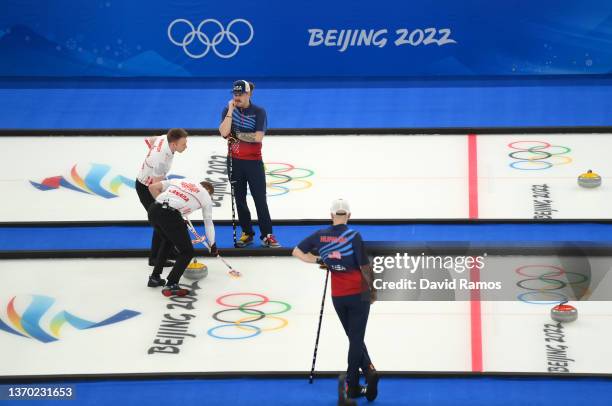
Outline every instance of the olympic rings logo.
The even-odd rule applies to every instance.
[[[287,312],[291,309],[291,305],[285,302],[269,300],[269,298],[261,294],[255,293],[230,293],[217,298],[215,303],[228,308],[216,312],[212,316],[214,320],[225,323],[211,328],[206,333],[215,339],[234,340],[247,339],[257,336],[263,332],[276,331],[285,328],[288,324],[288,320],[282,317],[275,316]],[[227,299],[239,297],[237,296],[243,296],[247,297],[246,301],[240,304],[227,303]],[[269,327],[260,327],[253,324],[264,319],[269,319],[275,322]],[[269,311],[264,311],[262,307],[272,304],[278,307]],[[234,314],[235,321],[229,315]],[[258,298],[255,300],[249,300],[249,299]],[[234,331],[227,333],[230,330]]]
[[[198,59],[205,57],[211,49],[219,57],[225,59],[231,58],[236,55],[241,46],[247,45],[252,41],[254,34],[254,29],[250,22],[241,18],[232,20],[225,28],[217,19],[205,19],[196,28],[189,20],[182,19],[176,19],[169,24],[167,31],[168,37],[172,44],[182,47],[185,53],[191,58]],[[241,40],[232,30],[237,24],[241,24],[245,26],[249,33],[246,39]],[[177,24],[186,25],[189,31],[180,39],[176,39],[173,30]],[[233,47],[233,51],[227,53],[223,53],[216,48],[226,39]],[[200,52],[192,52],[194,48],[189,46],[197,39],[201,45],[205,46],[204,50]],[[211,37],[204,32],[206,25],[212,25],[217,32]]]
[[[589,276],[580,273],[567,271],[560,267],[551,265],[527,265],[519,267],[515,270],[516,274],[526,277],[515,284],[520,288],[527,291],[518,295],[517,298],[521,301],[531,304],[542,304],[547,305],[556,304],[572,299],[561,292],[568,286],[583,285],[589,281]],[[582,296],[587,290],[587,287],[582,286],[578,297]]]
[[[315,173],[312,170],[303,168],[296,168],[293,164],[274,162],[265,162],[266,184],[268,191],[268,196],[278,196],[286,194],[292,191],[304,190],[312,187],[312,183],[304,178],[310,177]]]
[[[572,151],[569,147],[553,145],[544,141],[518,141],[508,144],[508,147],[516,151],[509,153],[509,157],[515,160],[509,164],[511,168],[519,170],[544,170],[550,168],[555,165],[564,165],[572,162],[572,158],[564,155]]]

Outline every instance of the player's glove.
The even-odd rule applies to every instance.
[[[327,269],[327,266],[321,257],[316,257],[316,262],[319,266],[320,269]]]
[[[214,256],[217,256],[219,254],[216,243],[213,243],[210,247],[210,254]]]

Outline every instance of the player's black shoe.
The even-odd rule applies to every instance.
[[[160,278],[160,276],[155,275],[151,275],[149,278],[147,286],[150,287],[157,287],[164,286],[167,280]]]
[[[356,401],[348,396],[348,389],[346,381],[346,374],[341,374],[338,379],[338,399],[337,406],[356,406]]]
[[[163,290],[162,288],[162,294],[167,297],[174,296],[185,296],[189,294],[190,292],[188,289],[182,288],[177,284],[173,284],[173,285],[166,286]]]
[[[380,377],[373,365],[370,365],[368,369],[365,373],[365,377],[367,385],[367,389],[365,395],[365,396],[368,401],[372,401],[376,399],[378,392],[378,384]]]

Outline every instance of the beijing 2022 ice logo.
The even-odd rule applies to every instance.
[[[219,58],[228,59],[236,55],[241,47],[247,45],[252,41],[254,34],[254,30],[252,24],[247,20],[240,18],[232,20],[226,27],[219,21],[215,19],[206,19],[199,23],[197,29],[189,20],[182,19],[176,19],[169,24],[167,31],[168,37],[172,44],[182,47],[186,55],[194,59],[199,59],[204,57],[212,50]]]
[[[76,316],[69,312],[63,310],[53,314],[48,314],[55,303],[55,299],[47,296],[39,295],[32,295],[28,297],[13,297],[9,302],[6,309],[8,323],[0,318],[0,330],[22,337],[31,338],[43,343],[49,343],[59,340],[62,327],[67,324],[79,330],[87,330],[101,327],[124,321],[140,315],[139,312],[125,309],[99,322],[90,321]],[[21,302],[23,309],[21,313],[17,310],[16,301]]]
[[[135,189],[135,180],[116,173],[109,164],[89,163],[87,164],[73,164],[69,172],[63,175],[47,177],[40,181],[28,181],[32,186],[41,191],[57,190],[62,188],[85,194],[93,195],[109,199],[120,197],[120,192],[124,186],[130,189]],[[293,191],[305,190],[312,187],[312,182],[306,179],[314,175],[314,171],[310,169],[297,167],[291,163],[273,162],[265,162],[265,168],[267,192],[268,197],[281,196]],[[225,157],[214,156],[219,160],[212,160],[208,174],[218,173],[227,177],[227,165]],[[166,179],[183,179],[184,176],[176,174],[169,174]]]
[[[95,195],[108,199],[119,197],[119,191],[123,185],[135,190],[135,180],[131,179],[119,174],[115,174],[110,165],[95,163],[82,165],[73,164],[69,174],[57,176],[48,177],[39,182],[29,181],[32,186],[41,191],[46,191],[64,188],[79,192],[86,194]],[[167,179],[181,179],[185,176],[170,174]]]

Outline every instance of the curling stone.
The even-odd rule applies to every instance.
[[[188,279],[193,280],[198,280],[202,279],[206,277],[208,273],[208,269],[206,265],[202,263],[197,262],[197,259],[194,259],[192,263],[189,264],[183,275]]]
[[[595,173],[591,170],[589,170],[585,173],[581,174],[578,178],[578,185],[585,188],[595,188],[601,185],[602,181],[601,176]]]
[[[561,303],[551,308],[551,317],[554,321],[561,322],[571,322],[576,320],[578,316],[577,309],[573,306],[565,303]]]

